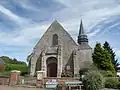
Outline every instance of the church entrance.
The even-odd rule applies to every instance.
[[[51,57],[47,59],[47,77],[57,77],[57,59],[55,57]]]

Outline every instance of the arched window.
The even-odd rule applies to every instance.
[[[59,35],[55,34],[53,36],[53,46],[59,45],[58,44],[58,36]]]

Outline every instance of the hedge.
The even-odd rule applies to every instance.
[[[120,88],[120,83],[116,77],[106,77],[105,82],[105,88],[109,88],[116,89]]]

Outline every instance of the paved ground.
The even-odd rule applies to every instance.
[[[46,89],[34,88],[28,88],[20,87],[16,87],[4,86],[0,86],[0,90],[44,90]]]
[[[18,87],[5,86],[1,86],[0,84],[0,90],[53,90],[51,89],[46,89],[34,88],[30,88]],[[101,89],[104,90],[120,90],[118,89]]]

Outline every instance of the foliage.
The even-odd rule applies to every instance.
[[[98,70],[96,66],[93,64],[92,63],[89,67],[80,69],[79,73],[80,79],[81,80],[82,79],[82,75],[83,75],[90,70]]]
[[[107,52],[108,50],[108,52],[111,56],[111,61],[114,66],[114,67],[116,71],[120,68],[118,68],[119,64],[117,59],[115,59],[115,55],[116,57],[115,53],[112,49],[107,41],[106,41],[103,46],[103,47]]]
[[[92,58],[93,56],[93,61],[95,65],[96,65],[98,69],[108,71],[112,71],[110,72],[115,73],[115,71],[111,61],[111,57],[109,53],[105,50],[102,48],[100,43],[97,43],[94,49],[94,52]]]
[[[70,72],[62,72],[61,77],[73,77],[73,74]]]
[[[14,58],[12,59],[6,56],[1,56],[0,59],[1,57],[2,61],[3,59],[6,64],[22,64],[26,65],[26,63],[22,61],[18,61],[18,60]]]
[[[105,88],[109,88],[118,89],[120,84],[120,82],[114,77],[107,77],[105,80]]]
[[[79,72],[80,76],[84,75],[87,71],[88,73],[88,69],[84,68],[85,69],[81,69]]]
[[[119,80],[118,87],[120,90],[120,82]]]
[[[114,74],[110,71],[99,70],[101,74],[105,77],[115,77],[115,74]]]
[[[23,75],[27,74],[27,64],[26,63],[22,61],[18,61],[18,60],[14,58],[12,59],[6,56],[1,56],[0,59],[2,59],[5,63],[4,67],[5,65],[5,72],[8,72],[12,70],[17,70],[21,71],[21,75]]]
[[[24,65],[16,64],[6,64],[5,68],[5,72],[6,71],[18,70],[21,71],[21,75],[23,75],[27,74],[27,65],[22,64]]]
[[[9,76],[10,72],[8,71],[3,71],[5,72],[0,72],[0,76]]]
[[[89,71],[85,73],[85,75],[83,79],[83,82],[85,90],[99,90],[103,88],[104,86],[104,82],[102,74],[98,71],[94,70],[95,71],[90,70]]]

